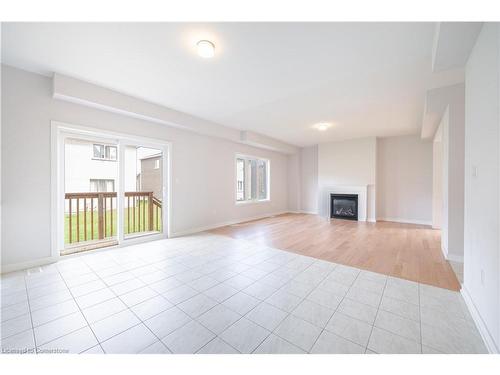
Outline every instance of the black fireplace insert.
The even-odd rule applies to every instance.
[[[353,220],[358,220],[358,194],[331,194],[331,218],[337,218]]]

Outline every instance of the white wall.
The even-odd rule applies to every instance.
[[[463,83],[447,87],[445,100],[447,104],[435,135],[434,147],[436,168],[434,172],[436,178],[441,180],[440,191],[434,190],[434,198],[433,215],[440,218],[441,238],[441,247],[445,258],[457,262],[463,262],[464,213],[464,171],[465,149],[465,87]]]
[[[465,84],[459,84],[451,87],[449,93],[450,95],[448,109],[448,122],[447,131],[443,133],[443,140],[446,140],[446,145],[442,143],[447,149],[447,162],[442,163],[448,167],[446,171],[448,180],[447,192],[448,226],[448,244],[446,257],[451,260],[460,262],[463,261],[464,235],[464,189],[465,179],[464,174],[465,152]]]
[[[301,193],[301,197],[300,201],[301,205],[301,211],[308,213],[318,213],[318,145],[301,149],[300,154],[300,165]]]
[[[433,197],[432,210],[432,227],[435,229],[440,229],[442,225],[443,201],[443,165],[442,134],[442,128],[439,127],[433,139],[433,184],[432,193]]]
[[[297,212],[301,211],[301,176],[300,153],[295,153],[297,154],[288,155],[288,209],[292,212]]]
[[[490,349],[498,352],[500,347],[500,276],[499,219],[500,209],[499,190],[500,166],[499,159],[500,139],[499,96],[500,84],[499,48],[500,32],[498,23],[485,23],[466,66],[465,103],[465,200],[464,283],[463,292],[476,319]]]
[[[449,173],[449,164],[450,160],[449,149],[449,109],[447,109],[444,114],[439,126],[442,134],[442,163],[441,167],[442,179],[442,210],[441,233],[441,248],[445,257],[447,257],[449,249],[449,222],[450,214],[449,210],[450,206],[449,195],[450,182]]]
[[[377,216],[379,220],[395,221],[413,223],[432,224],[432,142],[422,140],[418,135],[413,136],[402,136],[377,139]]]
[[[300,150],[301,211],[305,212],[318,213],[318,204],[322,188],[334,185],[368,185],[368,205],[367,220],[375,221],[376,216],[380,219],[416,223],[432,224],[432,142],[421,141],[417,135],[385,138],[367,138],[321,144]]]
[[[370,137],[339,142],[323,143],[318,145],[318,187],[320,190],[324,187],[340,185],[368,185],[367,212],[367,220],[371,221],[375,221],[376,201],[375,193],[376,173],[376,138]]]
[[[176,234],[259,216],[286,211],[288,202],[287,155],[185,131],[163,125],[58,100],[52,98],[52,82],[49,78],[2,65],[2,191],[3,195],[2,218],[2,266],[15,264],[49,257],[51,252],[50,239],[51,233],[50,206],[50,124],[51,120],[86,126],[173,142],[172,153],[172,233]],[[234,161],[235,153],[249,154],[271,159],[271,202],[235,206],[234,176],[235,172]]]
[[[450,183],[449,188],[450,209],[449,226],[450,235],[449,242],[449,258],[458,261],[463,261],[464,234],[464,201],[465,167],[465,110],[459,111],[459,113],[452,108],[450,115],[450,131],[449,135],[450,139],[449,148],[450,155],[449,172]],[[461,120],[457,122],[454,118],[455,115],[461,116]]]

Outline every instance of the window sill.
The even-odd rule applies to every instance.
[[[101,161],[108,161],[115,162],[118,160],[116,159],[111,159],[101,158],[97,158],[93,157],[92,160]]]
[[[264,199],[262,200],[254,200],[240,201],[236,201],[235,204],[238,205],[249,205],[254,204],[267,203],[271,201],[270,199]]]

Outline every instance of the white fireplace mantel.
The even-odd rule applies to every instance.
[[[330,218],[330,194],[354,194],[358,195],[358,221],[367,221],[367,195],[368,185],[335,185],[333,186],[324,186],[320,188],[319,195],[318,210],[319,208],[319,215],[326,218]]]

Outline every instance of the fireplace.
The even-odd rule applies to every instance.
[[[358,220],[358,194],[331,194],[330,215],[331,218],[337,218],[353,220]]]

